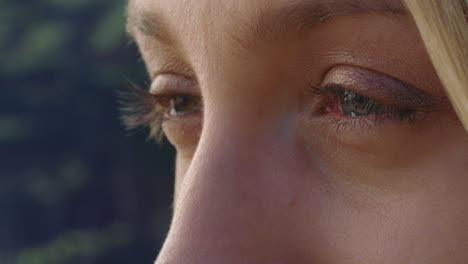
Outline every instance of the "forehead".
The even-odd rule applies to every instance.
[[[172,35],[172,39],[190,38],[192,45],[195,39],[200,38],[206,40],[214,39],[217,36],[228,34],[232,35],[242,28],[251,26],[255,17],[264,10],[271,10],[274,6],[286,1],[282,0],[238,0],[234,1],[230,0],[130,0],[128,12],[128,17],[129,27],[154,35]]]
[[[212,52],[213,45],[219,46],[220,50],[235,43],[243,45],[247,49],[260,46],[264,42],[273,42],[279,37],[283,37],[285,33],[310,27],[334,16],[351,15],[357,13],[374,12],[384,14],[405,13],[405,8],[400,0],[254,0],[149,0],[130,0],[128,12],[128,27],[130,34],[142,33],[169,46],[189,47],[201,55],[203,51]]]

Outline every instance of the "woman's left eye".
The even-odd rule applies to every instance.
[[[314,95],[324,98],[323,108],[318,112],[323,114],[330,113],[337,114],[343,122],[354,120],[352,124],[357,124],[359,118],[363,120],[366,119],[365,124],[371,124],[367,121],[375,121],[379,120],[390,119],[402,121],[411,120],[417,112],[416,108],[411,108],[404,106],[393,106],[384,104],[368,97],[354,92],[339,85],[333,84],[322,87],[314,88],[313,91]]]
[[[193,113],[201,111],[202,107],[200,99],[192,95],[184,94],[180,94],[182,95],[177,95],[173,96],[170,100],[170,106],[169,115],[174,116],[179,116]]]

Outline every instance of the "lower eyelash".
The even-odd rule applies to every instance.
[[[159,142],[163,139],[163,133],[161,127],[170,99],[166,96],[161,96],[152,94],[148,91],[139,87],[131,82],[128,89],[124,91],[118,92],[118,101],[120,106],[121,118],[122,122],[127,130],[128,131],[135,131],[146,128],[151,129],[147,139],[153,139]]]
[[[417,111],[403,116],[399,114],[377,115],[370,116],[357,118],[341,118],[329,115],[323,116],[326,120],[324,122],[333,127],[338,132],[349,129],[361,131],[364,129],[370,130],[375,129],[381,126],[384,122],[389,121],[397,121],[393,124],[408,124],[414,121],[417,115]]]

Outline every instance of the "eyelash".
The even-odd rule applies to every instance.
[[[150,132],[147,139],[153,139],[159,143],[163,138],[162,124],[166,113],[173,95],[160,95],[152,94],[147,90],[140,87],[134,84],[130,84],[129,88],[125,91],[118,92],[118,100],[120,107],[119,109],[121,113],[121,120],[127,131],[138,131],[145,128],[149,128]]]
[[[390,106],[354,92],[339,85],[333,84],[322,86],[311,86],[310,89],[312,96],[319,98],[320,104],[319,109],[315,112],[317,115],[329,117],[326,122],[330,125],[335,127],[337,131],[347,128],[355,129],[364,127],[371,128],[377,126],[386,120],[390,120],[402,122],[411,122],[415,117],[418,111],[406,107]],[[122,122],[128,131],[138,131],[145,128],[149,128],[150,132],[148,138],[160,142],[164,136],[161,127],[170,106],[170,102],[177,94],[165,94],[159,95],[150,93],[148,90],[141,88],[132,83],[127,90],[118,93],[119,102]],[[352,117],[354,116],[337,117],[336,113],[332,113],[329,109],[331,105],[340,105],[343,101],[345,97],[348,100],[357,100],[360,105],[375,113],[369,115]]]

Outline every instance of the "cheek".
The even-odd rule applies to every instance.
[[[468,180],[463,173],[466,169],[466,162],[462,160],[468,142],[461,140],[462,135],[449,131],[445,135],[432,131],[412,143],[411,147],[418,147],[417,155],[402,154],[413,168],[403,173],[382,166],[384,160],[391,161],[388,156],[395,144],[402,148],[401,137],[392,137],[394,141],[367,141],[379,155],[380,164],[376,159],[357,157],[364,150],[349,147],[345,156],[343,144],[334,145],[315,134],[316,142],[301,140],[292,132],[277,133],[281,129],[274,129],[241,119],[237,126],[230,126],[222,122],[234,122],[236,118],[223,118],[209,125],[195,151],[179,152],[177,156],[176,183],[176,207],[191,217],[181,218],[191,220],[197,215],[203,217],[204,232],[223,232],[226,237],[244,239],[247,233],[253,240],[266,237],[277,242],[295,255],[321,263],[343,263],[352,258],[355,263],[384,263],[382,259],[391,259],[391,263],[436,263],[431,258],[443,263],[437,258],[450,251],[459,244],[467,243],[468,236],[463,219],[467,219],[466,195]],[[343,168],[345,162],[351,162],[353,170],[347,174],[325,169],[328,165]],[[180,196],[188,197],[197,202],[188,207]],[[184,192],[186,186],[191,186],[191,192]],[[251,223],[255,223],[255,228],[249,229]],[[453,142],[448,144],[447,138],[451,138]]]
[[[354,263],[444,263],[447,252],[451,252],[453,259],[462,258],[466,249],[459,247],[468,243],[468,235],[462,219],[466,219],[467,215],[466,210],[461,212],[460,202],[455,206],[437,202],[439,198],[446,199],[437,195],[422,195],[414,197],[407,197],[381,203],[378,208],[352,202],[345,202],[337,200],[328,200],[328,209],[318,207],[310,209],[308,217],[301,224],[307,238],[305,244],[312,245],[320,239],[320,256],[326,256],[322,263],[349,263],[345,259],[352,259]],[[322,209],[320,215],[315,214],[317,209]],[[318,217],[319,221],[309,221]]]
[[[304,124],[306,131],[316,131],[320,132],[314,137],[309,137],[310,133],[302,134],[308,153],[315,153],[311,159],[318,160],[317,164],[326,172],[329,179],[351,196],[360,196],[370,194],[393,195],[424,190],[423,186],[430,184],[438,185],[442,181],[449,181],[457,175],[466,174],[467,162],[466,149],[468,149],[468,140],[462,127],[446,119],[421,120],[406,124],[395,123],[377,128],[362,129],[355,131],[343,130],[338,133],[334,130],[328,130],[326,125],[317,128],[317,124]],[[440,123],[451,124],[441,129]],[[450,175],[448,178],[440,175]]]
[[[177,203],[179,199],[179,195],[181,188],[182,185],[185,179],[185,176],[190,165],[192,157],[192,155],[185,155],[178,153],[177,152],[176,161],[175,177],[174,196],[174,208],[177,207]]]
[[[185,158],[190,158],[196,150],[200,137],[203,124],[203,120],[202,113],[194,113],[171,119],[165,121],[162,126],[164,133],[170,142],[176,149],[178,154],[182,155]]]

